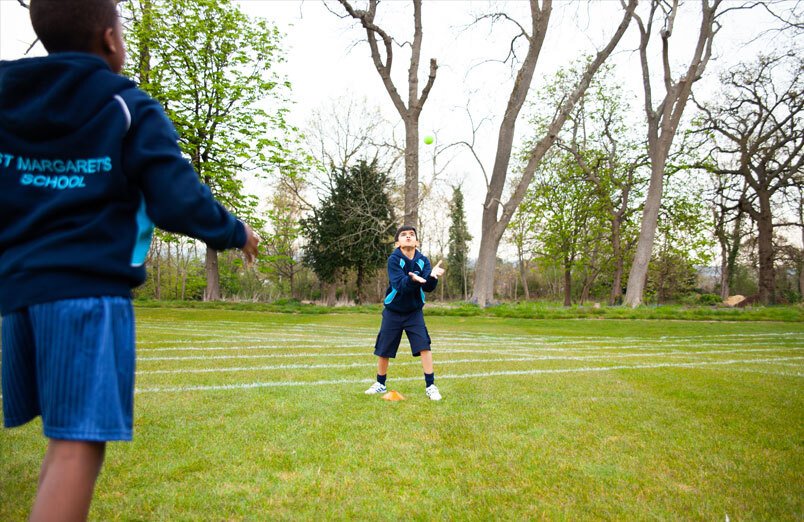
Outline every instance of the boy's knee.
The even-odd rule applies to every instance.
[[[86,441],[76,441],[50,438],[49,441],[49,446],[48,450],[51,454],[53,459],[65,461],[78,460],[86,462],[95,461],[99,463],[104,459],[106,442]]]

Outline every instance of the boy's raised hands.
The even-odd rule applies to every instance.
[[[441,264],[443,260],[439,260],[437,264],[432,268],[431,275],[437,279],[442,275],[444,274],[445,270],[441,265]]]
[[[427,282],[425,279],[412,272],[407,273],[411,278],[414,281],[418,283],[423,284]]]
[[[445,268],[441,267],[442,259],[431,269],[431,276],[437,279],[445,272]],[[416,282],[422,284],[427,283],[426,279],[423,278],[412,272],[409,272],[408,275]]]

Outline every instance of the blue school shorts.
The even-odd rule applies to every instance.
[[[56,439],[90,441],[131,440],[132,432],[135,357],[134,342],[134,315],[130,300],[122,297],[98,297],[64,300],[34,305],[2,317],[2,385],[4,425],[10,427],[23,425],[41,414],[44,436]]]
[[[374,354],[381,357],[395,358],[401,341],[402,331],[406,333],[414,357],[419,356],[422,351],[431,350],[431,340],[424,321],[423,311],[420,309],[408,314],[401,314],[387,309],[383,309],[381,328],[376,340]]]

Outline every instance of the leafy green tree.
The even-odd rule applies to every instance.
[[[140,80],[140,87],[161,102],[180,135],[179,144],[200,177],[220,202],[259,229],[261,224],[255,215],[258,200],[244,191],[244,177],[249,173],[263,173],[288,161],[288,135],[292,130],[285,120],[290,85],[278,76],[274,66],[283,60],[280,47],[282,37],[277,29],[267,21],[250,19],[228,0],[134,0],[120,4],[124,18],[130,21],[127,44],[133,60],[126,73]],[[207,288],[204,299],[214,300],[220,297],[217,251],[206,249]]]
[[[459,186],[454,186],[453,195],[449,205],[451,222],[449,229],[447,265],[448,270],[446,282],[448,289],[452,294],[461,296],[464,300],[468,299],[468,266],[469,242],[473,239],[467,227],[463,193]]]
[[[705,189],[685,176],[677,175],[666,178],[664,197],[659,215],[654,256],[649,267],[646,284],[647,291],[660,303],[676,300],[684,295],[693,291],[697,285],[697,267],[706,266],[711,260],[714,241],[710,234],[710,209],[705,199],[700,198]]]
[[[273,195],[271,208],[268,212],[268,220],[271,230],[264,238],[263,242],[266,253],[263,257],[269,276],[277,280],[279,287],[283,286],[282,281],[287,280],[291,297],[296,297],[295,280],[296,276],[301,269],[299,242],[302,230],[300,222],[302,212],[299,200],[284,184],[280,184]]]
[[[571,153],[582,172],[586,182],[592,185],[592,195],[605,213],[607,222],[607,233],[610,243],[606,249],[611,251],[602,262],[611,279],[609,302],[615,304],[621,302],[625,259],[634,240],[634,215],[640,209],[634,202],[634,195],[641,193],[647,185],[647,176],[643,168],[649,164],[643,141],[635,137],[626,117],[631,108],[621,84],[614,76],[612,67],[604,65],[568,118],[568,125],[557,140],[557,146]],[[583,295],[587,294],[592,280],[588,279],[584,285]],[[590,274],[596,274],[594,270],[586,270]]]
[[[394,229],[394,214],[388,193],[389,179],[388,174],[379,170],[375,162],[362,161],[348,169],[336,167],[331,174],[329,192],[310,216],[301,221],[302,232],[307,241],[303,258],[321,280],[327,283],[334,283],[339,273],[354,271],[357,276],[357,302],[362,300],[364,278],[369,271],[385,266]]]
[[[625,118],[629,109],[627,97],[613,73],[613,68],[603,65],[567,116],[565,125],[555,138],[557,151],[545,159],[545,166],[536,174],[533,189],[526,197],[530,201],[517,210],[525,223],[510,222],[518,228],[508,232],[522,239],[537,231],[542,244],[541,259],[563,270],[565,304],[571,303],[573,278],[580,284],[580,303],[589,298],[598,278],[610,282],[609,300],[613,303],[621,299],[625,257],[628,250],[636,208],[632,198],[646,183],[646,177],[640,170],[647,162],[642,146],[630,130]],[[591,58],[587,58],[560,70],[539,93],[530,122],[535,136],[541,135],[550,123],[554,109]],[[521,158],[524,164],[531,144],[526,142]],[[532,221],[533,227],[523,227],[527,221]],[[548,219],[556,219],[556,223],[548,223]],[[592,228],[582,229],[588,222]]]
[[[539,256],[544,266],[561,268],[563,274],[564,306],[570,306],[572,302],[572,288],[573,274],[583,269],[592,269],[599,273],[599,264],[605,236],[605,210],[593,193],[593,186],[585,180],[584,174],[572,156],[557,150],[545,158],[523,207],[531,217],[538,242]]]
[[[531,228],[531,218],[526,212],[526,205],[520,205],[516,212],[509,223],[507,232],[509,241],[516,249],[519,272],[519,277],[522,284],[525,300],[530,300],[530,286],[528,280],[529,265],[532,259],[535,248],[535,240],[533,231]]]

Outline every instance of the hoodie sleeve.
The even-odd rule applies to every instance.
[[[158,226],[167,231],[184,234],[200,240],[216,250],[243,247],[246,242],[245,226],[214,199],[208,187],[200,181],[198,175],[190,164],[182,155],[177,143],[178,136],[172,124],[158,103],[138,89],[131,89],[121,94],[131,114],[131,123],[123,147],[123,164],[126,174],[140,189],[144,197],[147,215]]]

